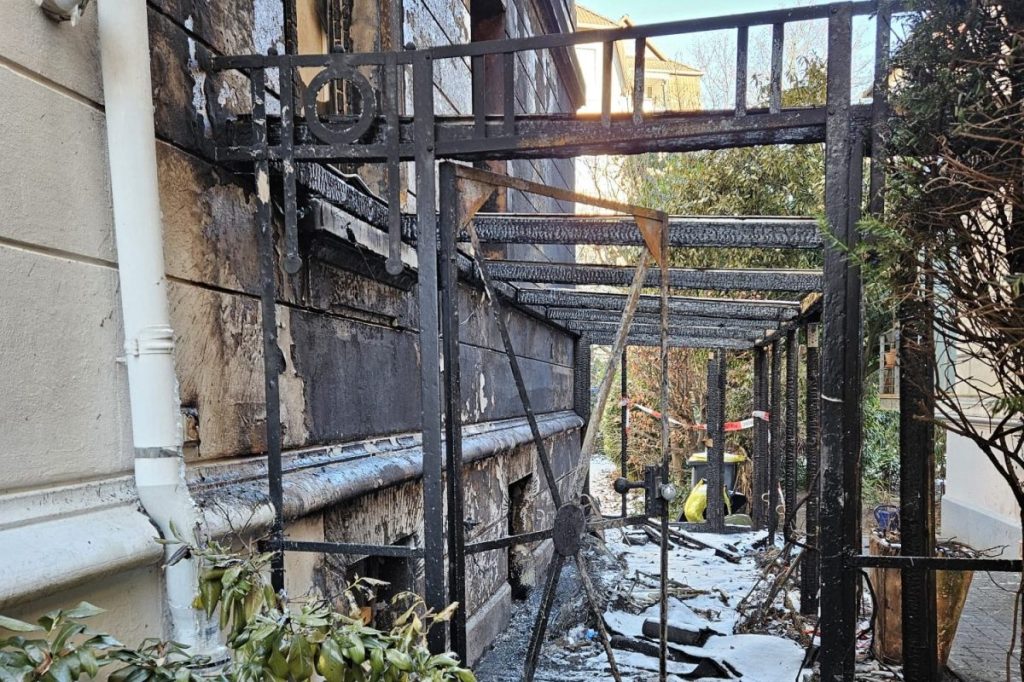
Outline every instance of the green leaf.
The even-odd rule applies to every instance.
[[[0,629],[16,632],[31,632],[42,631],[45,629],[38,625],[31,624],[12,618],[0,615]]]
[[[76,607],[63,612],[63,617],[72,619],[87,618],[92,617],[106,612],[104,609],[95,606],[82,600]]]
[[[74,682],[74,680],[69,663],[66,659],[58,659],[53,662],[48,671],[48,674],[57,682]]]

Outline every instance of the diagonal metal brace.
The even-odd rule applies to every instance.
[[[526,415],[553,503],[556,509],[562,507],[562,499],[552,467],[545,442],[540,432],[519,364],[505,321],[500,300],[496,294],[493,285],[482,260],[482,253],[479,238],[471,220],[467,220],[465,225],[470,237],[473,249],[472,258],[481,278],[487,297],[491,304],[491,311],[498,327],[505,351],[508,358],[516,387]],[[483,204],[487,197],[485,196],[478,204]],[[480,197],[479,192],[473,196]],[[491,193],[495,188],[491,187]]]

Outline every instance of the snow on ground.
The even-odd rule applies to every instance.
[[[758,579],[760,571],[753,558],[753,545],[765,535],[751,532],[725,535],[693,534],[703,541],[744,555],[739,563],[731,563],[719,557],[711,550],[699,550],[677,547],[669,551],[670,593],[668,624],[695,632],[706,630],[712,631],[702,646],[672,645],[670,649],[700,658],[710,658],[732,673],[732,678],[753,682],[792,682],[797,679],[804,653],[799,644],[783,637],[753,634],[732,634],[739,618],[736,607]],[[658,603],[660,548],[652,542],[638,546],[626,544],[623,537],[630,531],[606,531],[606,548],[626,565],[620,583],[611,596],[604,620],[607,627],[615,633],[657,644],[657,638],[644,638],[642,630],[645,619],[658,620],[660,611]],[[658,670],[658,658],[633,652],[615,651],[624,679],[650,679],[650,672]],[[605,676],[589,679],[611,679],[603,651],[586,660],[589,667]],[[673,669],[684,676],[696,666],[692,663],[677,663]],[[650,604],[638,612],[631,612],[630,606]]]
[[[736,608],[758,580],[761,572],[754,559],[756,544],[764,539],[764,533],[747,532],[718,535],[703,533],[693,535],[708,544],[741,555],[739,563],[730,563],[710,549],[694,550],[679,545],[669,551],[669,625],[702,634],[702,646],[671,644],[668,680],[699,679],[741,679],[747,682],[793,682],[799,678],[804,652],[799,644],[784,637],[759,634],[733,634],[740,617]],[[624,637],[655,655],[615,647],[614,652],[623,680],[647,682],[658,678],[657,639],[642,635],[645,620],[659,621],[660,549],[656,543],[630,544],[647,540],[640,529],[606,529],[604,543],[591,541],[584,552],[597,588],[606,595],[604,621],[611,634]],[[536,679],[551,682],[593,682],[612,679],[607,661],[583,598],[578,576],[573,567],[562,576]],[[521,679],[521,667],[537,604],[537,594],[518,606],[508,630],[476,669],[481,682]],[[591,471],[591,491],[606,514],[617,514],[620,502],[610,485],[616,476],[617,464],[596,456]],[[712,677],[698,677],[708,670]]]

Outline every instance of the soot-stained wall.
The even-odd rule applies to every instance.
[[[201,67],[207,55],[261,52],[281,44],[281,0],[239,0],[227,4],[192,0],[149,0],[149,14],[160,186],[181,403],[195,416],[196,426],[187,454],[208,515],[222,508],[266,503],[251,462],[266,450],[256,213],[250,170],[222,168],[212,160],[213,134],[227,120],[248,110],[247,82],[238,74],[206,74]],[[277,270],[281,409],[286,460],[297,462],[315,452],[341,476],[303,479],[305,497],[327,502],[309,506],[300,494],[289,502],[292,537],[359,542],[421,541],[422,498],[418,478],[378,484],[367,467],[346,468],[331,448],[417,432],[421,428],[416,288],[363,276],[307,248],[300,272],[289,277]],[[510,514],[534,529],[549,525],[553,510],[522,420],[523,412],[490,307],[480,290],[465,283],[459,289],[463,421],[469,428],[512,433],[501,420],[514,420],[517,437],[466,464],[466,515],[476,523],[467,541],[497,537],[510,531]],[[574,342],[569,335],[517,309],[504,312],[535,411],[541,415],[571,414],[574,406]],[[471,559],[468,596],[474,656],[498,632],[507,617],[511,597],[508,550],[480,554]],[[402,5],[403,40],[420,46],[467,41],[472,17],[461,0],[406,0]],[[517,67],[517,107],[527,113],[572,111],[572,98],[552,57],[523,57]],[[359,557],[311,558],[289,557],[292,591],[316,585],[327,592],[355,566]],[[456,60],[437,71],[435,90],[438,113],[469,113],[469,65]],[[343,230],[339,237],[371,253],[364,236],[376,230],[347,213],[345,204],[313,198],[307,188],[300,191],[303,209],[326,212]],[[567,493],[579,445],[578,421],[565,420],[547,439],[557,474]],[[508,173],[571,189],[574,175],[570,160],[532,160],[507,164]],[[533,1],[507,1],[506,35],[514,37],[547,31]],[[512,192],[507,199],[508,211],[570,211],[573,207]],[[530,583],[529,567],[542,566],[550,552],[549,542],[517,550],[522,583]],[[514,258],[572,259],[572,250],[517,248],[506,253]],[[355,42],[379,47],[381,27],[365,22],[353,26]],[[379,191],[379,168],[349,167]],[[325,488],[340,481],[359,492],[343,496]],[[393,16],[395,7],[390,5],[374,16]],[[410,185],[415,170],[407,166],[404,175]],[[516,485],[516,510],[508,505]],[[274,218],[280,244],[280,215]],[[369,476],[364,485],[350,479]]]

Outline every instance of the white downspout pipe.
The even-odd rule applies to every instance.
[[[185,481],[180,404],[173,356],[174,336],[170,323],[159,200],[146,2],[139,0],[124,1],[100,0],[97,4],[110,173],[131,412],[136,482],[141,504],[165,538],[172,538],[172,526],[193,543],[200,518]],[[192,653],[210,654],[217,648],[216,629],[208,626],[204,617],[191,606],[197,587],[195,561],[186,560],[166,568],[164,587],[171,639],[191,646]],[[178,548],[168,545],[167,556]]]

